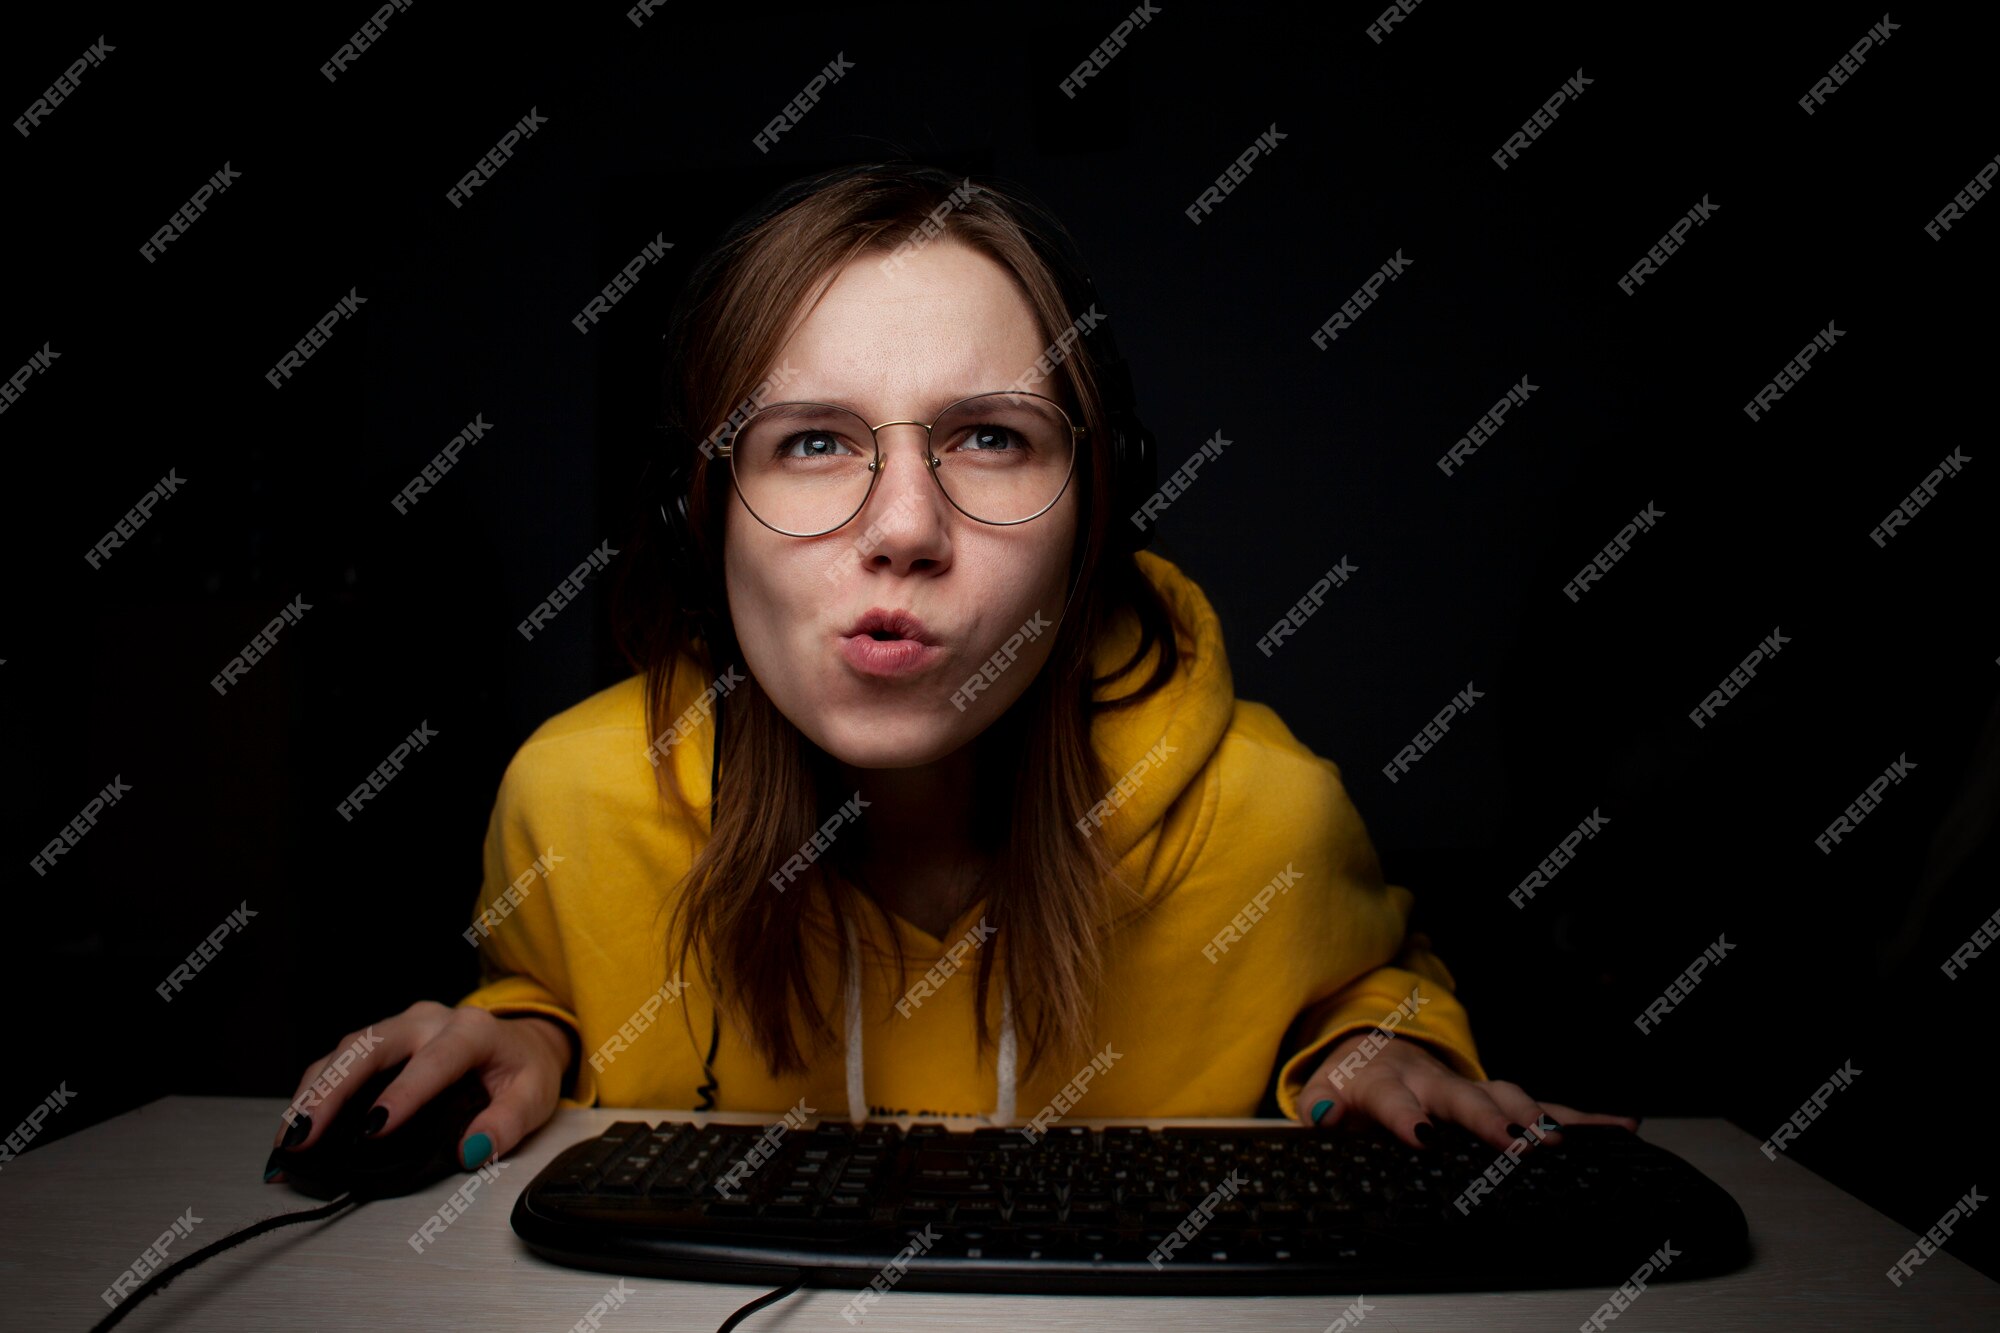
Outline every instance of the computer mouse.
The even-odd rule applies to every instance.
[[[491,1100],[476,1068],[416,1110],[404,1124],[368,1139],[361,1132],[374,1103],[406,1066],[407,1059],[376,1072],[344,1101],[330,1126],[308,1148],[273,1150],[266,1169],[281,1166],[290,1184],[310,1197],[329,1200],[351,1191],[357,1199],[396,1197],[413,1192],[464,1168],[458,1159],[459,1143],[470,1124]]]

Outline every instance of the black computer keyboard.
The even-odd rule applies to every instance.
[[[1617,1286],[1667,1247],[1651,1282],[1728,1272],[1749,1258],[1746,1222],[1735,1200],[1686,1161],[1618,1127],[1575,1126],[1551,1143],[1525,1138],[1511,1156],[1446,1123],[1432,1146],[1410,1149],[1377,1127],[1324,1131],[1287,1124],[1262,1127],[1058,1126],[1034,1141],[1013,1128],[948,1131],[944,1124],[824,1123],[787,1131],[772,1126],[624,1121],[560,1153],[519,1195],[511,1225],[532,1250],[557,1263],[602,1271],[713,1281],[861,1288],[883,1278],[904,1289],[1059,1293],[1394,1292]]]

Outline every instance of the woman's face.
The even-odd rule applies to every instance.
[[[975,521],[950,504],[924,462],[925,431],[915,425],[892,425],[880,433],[883,468],[862,511],[838,530],[808,539],[784,535],[760,523],[731,491],[725,518],[725,579],[731,616],[750,672],[786,717],[835,760],[860,768],[902,768],[931,763],[972,741],[1027,689],[1051,651],[1068,584],[1068,560],[1076,533],[1079,486],[1074,473],[1056,504],[1031,521],[1003,527]],[[940,236],[885,273],[876,254],[861,255],[839,272],[775,358],[790,373],[776,399],[841,405],[872,423],[934,420],[943,408],[967,396],[1008,388],[1028,374],[1048,345],[1027,300],[1006,268],[956,239]],[[911,672],[888,676],[871,673],[857,660],[872,651],[843,645],[856,621],[873,608],[913,613],[936,645]],[[994,653],[1032,621],[1034,626],[990,685],[981,674]],[[1054,376],[1027,386],[1053,399],[1061,393]],[[972,677],[980,677],[978,694],[964,692]]]

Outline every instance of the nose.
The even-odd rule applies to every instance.
[[[886,561],[899,571],[948,560],[950,552],[950,525],[956,512],[932,474],[927,433],[918,422],[892,422],[879,429],[880,467],[871,495],[854,522],[860,527],[855,543],[866,561]]]

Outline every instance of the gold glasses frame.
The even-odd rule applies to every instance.
[[[969,395],[946,406],[929,423],[909,419],[887,421],[872,426],[851,409],[832,404],[804,401],[766,404],[731,430],[726,441],[716,446],[717,452],[730,460],[732,488],[745,508],[759,523],[783,535],[805,538],[824,536],[845,526],[864,510],[886,465],[878,431],[893,425],[906,424],[921,426],[927,434],[923,453],[928,465],[927,472],[951,506],[975,521],[994,526],[1013,526],[1037,519],[1060,501],[1072,479],[1078,454],[1077,442],[1086,436],[1087,429],[1077,426],[1061,404],[1043,394],[1013,390],[996,390]],[[802,534],[779,528],[758,515],[743,496],[743,489],[736,474],[734,446],[743,429],[769,410],[800,407],[825,408],[852,416],[869,430],[873,449],[868,487],[852,512],[829,528]],[[1063,483],[1052,499],[1041,509],[1021,519],[1001,521],[985,519],[966,510],[953,499],[936,472],[943,462],[932,451],[932,433],[936,423],[960,406],[977,399],[1004,395],[1033,398],[1049,404],[1061,417],[1070,432],[1071,455]]]

